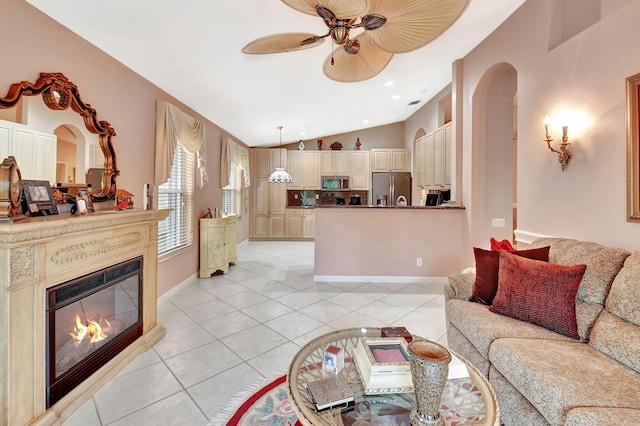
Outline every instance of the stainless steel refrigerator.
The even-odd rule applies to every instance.
[[[407,172],[377,172],[372,174],[372,203],[376,205],[380,204],[395,205],[398,197],[402,196],[406,197],[407,205],[411,205],[411,174]],[[379,200],[385,200],[384,203]]]

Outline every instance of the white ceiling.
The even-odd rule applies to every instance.
[[[49,0],[26,0],[31,4],[138,73],[191,108],[250,146],[271,146],[279,144],[278,126],[282,125],[282,143],[308,140],[403,121],[451,82],[451,62],[465,56],[526,0],[472,0],[461,18],[435,41],[413,52],[395,55],[388,66],[378,75],[363,82],[341,83],[330,80],[322,72],[323,61],[332,49],[330,43],[299,51],[268,55],[248,55],[241,53],[241,48],[252,40],[269,34],[293,32],[327,33],[321,18],[301,13],[276,0],[111,0],[107,1]],[[422,102],[412,106],[407,104],[417,100]],[[391,80],[395,83],[387,87],[384,83]]]

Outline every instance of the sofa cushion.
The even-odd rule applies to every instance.
[[[606,303],[606,309],[613,314],[637,326],[640,326],[640,252],[635,252],[625,260],[624,266],[616,276],[614,280],[608,297]]]
[[[501,251],[489,250],[485,250],[474,246],[474,253],[476,264],[476,278],[473,287],[473,293],[472,300],[486,305],[491,305],[497,290],[498,284],[498,276],[500,256]],[[511,253],[528,258],[547,261],[549,257],[549,247],[543,247],[530,250],[511,251]]]
[[[524,258],[502,250],[500,254],[499,282],[497,292],[490,311],[535,324],[575,339],[579,339],[575,303],[579,285],[587,265],[565,266],[557,265],[541,261]]]
[[[622,249],[606,247],[596,243],[580,241],[571,239],[553,238],[541,238],[534,241],[529,247],[532,248],[550,245],[549,262],[563,265],[586,264],[587,268],[577,293],[576,311],[580,337],[582,341],[587,341],[594,323],[602,309],[612,283],[614,279],[622,267],[630,252]]]
[[[640,327],[624,320],[604,310],[598,318],[593,328],[590,338],[590,345],[605,354],[610,356],[630,368],[640,373]]]
[[[567,337],[538,326],[494,313],[489,311],[488,306],[457,299],[452,299],[446,302],[446,312],[447,320],[453,324],[471,343],[484,358],[488,359],[489,348],[493,341],[502,337],[525,337],[535,339],[556,339],[566,341],[573,341]]]
[[[555,340],[536,340],[517,338],[497,339],[490,347],[489,358],[493,366],[507,380],[553,425],[564,424],[566,413],[576,407],[621,407],[640,409],[640,375],[587,344]]]
[[[549,262],[567,266],[579,264],[586,264],[587,268],[578,292],[578,300],[603,305],[613,281],[623,265],[630,252],[622,249],[606,247],[596,243],[580,241],[571,239],[551,238],[541,238],[534,241],[528,248],[551,246],[549,254]]]

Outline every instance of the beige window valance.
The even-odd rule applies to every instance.
[[[174,154],[179,140],[183,148],[190,153],[196,154],[197,163],[196,184],[200,189],[208,179],[206,168],[206,154],[205,125],[182,111],[177,107],[167,102],[158,100],[157,105],[156,128],[156,153],[155,184],[159,185],[166,182],[169,178]]]
[[[250,185],[250,168],[249,151],[244,147],[238,144],[231,139],[227,137],[222,140],[220,178],[221,188],[223,188],[229,184],[229,178],[232,165],[233,163],[243,171],[244,183],[247,189]]]

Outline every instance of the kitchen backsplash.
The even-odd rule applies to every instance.
[[[337,205],[341,198],[348,206],[351,197],[361,197],[361,205],[368,205],[368,191],[364,190],[341,191],[337,192],[325,191],[303,190],[287,190],[287,207],[295,207],[312,206],[316,204],[321,205]],[[315,204],[312,202],[315,198]]]

